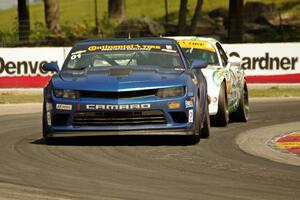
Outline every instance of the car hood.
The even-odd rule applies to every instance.
[[[190,75],[183,69],[165,69],[157,67],[152,67],[146,68],[144,67],[140,69],[127,67],[112,67],[108,68],[102,69],[91,68],[83,70],[73,70],[63,71],[53,76],[52,81],[53,87],[56,88],[77,90],[100,91],[131,91],[143,89],[151,89],[169,87],[174,87],[186,85],[186,81]]]

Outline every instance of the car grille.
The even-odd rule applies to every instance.
[[[131,125],[142,125],[161,124],[165,124],[167,123],[164,115],[162,111],[158,110],[151,110],[149,111],[111,111],[83,112],[79,112],[75,113],[74,119],[73,122],[73,126],[110,126]]]
[[[132,98],[136,98],[150,96],[155,96],[157,92],[156,88],[151,90],[132,91],[124,92],[106,92],[84,91],[80,91],[80,97],[85,98],[98,98],[115,99],[119,99]]]

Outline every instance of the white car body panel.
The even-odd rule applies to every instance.
[[[176,37],[168,37],[174,39],[178,41],[203,41],[209,43],[210,47],[213,46],[217,54],[218,60],[219,61],[218,65],[209,65],[207,68],[201,69],[207,81],[207,92],[211,99],[211,102],[209,106],[209,111],[210,115],[216,115],[218,111],[218,99],[220,91],[220,86],[224,80],[226,84],[226,90],[228,101],[228,107],[230,112],[235,111],[239,104],[240,93],[243,88],[244,82],[244,76],[245,76],[244,72],[240,67],[241,62],[238,62],[237,58],[232,59],[234,62],[232,66],[229,62],[224,67],[221,61],[221,56],[216,44],[221,44],[216,40],[212,38],[199,37],[193,36],[178,36]]]

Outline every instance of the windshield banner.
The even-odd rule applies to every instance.
[[[226,52],[231,56],[239,56],[242,60],[241,66],[245,71],[248,83],[256,83],[260,84],[271,83],[300,83],[300,56],[299,51],[300,47],[300,43],[266,43],[264,44],[225,44],[223,45]],[[51,73],[44,72],[41,68],[43,64],[56,60],[61,68],[63,62],[70,50],[70,48],[58,47],[44,47],[42,48],[0,48],[0,88],[41,88],[45,86],[51,77]],[[101,46],[91,46],[89,50],[94,51],[105,49],[119,48],[121,47]],[[148,46],[146,47],[152,49],[159,47]]]

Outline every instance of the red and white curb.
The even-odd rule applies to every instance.
[[[296,131],[276,138],[275,141],[275,148],[280,150],[285,153],[294,154],[300,156],[300,131]]]
[[[300,167],[300,154],[295,154],[297,145],[300,143],[300,141],[296,140],[300,131],[300,121],[295,121],[297,122],[292,122],[262,127],[257,128],[248,130],[242,132],[235,138],[235,142],[241,150],[252,155],[265,158],[274,161],[287,164],[298,166]],[[278,145],[277,147],[276,142]]]

